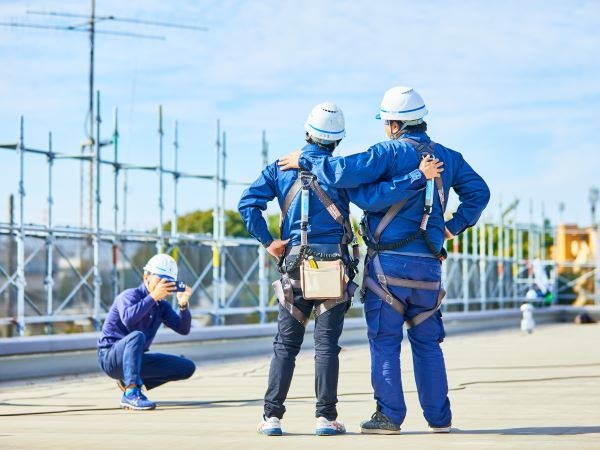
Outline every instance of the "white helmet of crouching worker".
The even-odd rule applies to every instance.
[[[307,134],[307,141],[309,137],[315,143],[326,146],[337,146],[345,135],[345,122],[343,112],[336,104],[329,102],[325,102],[319,104],[313,108],[306,121],[304,127]]]
[[[386,91],[382,100],[380,109],[380,113],[376,115],[376,119],[381,119],[387,121],[399,121],[403,123],[402,130],[407,126],[417,125],[423,123],[423,118],[428,112],[421,96],[411,87],[397,86]]]
[[[160,253],[152,257],[143,268],[144,272],[155,275],[161,278],[165,278],[171,281],[177,280],[178,272],[178,267],[176,262],[169,254]]]

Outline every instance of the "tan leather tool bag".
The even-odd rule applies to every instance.
[[[301,285],[304,300],[321,300],[334,299],[341,300],[345,293],[347,278],[345,273],[344,266],[341,260],[327,261],[317,261],[318,267],[311,267],[308,260],[304,259],[300,267]]]

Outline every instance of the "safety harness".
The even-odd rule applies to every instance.
[[[340,259],[344,262],[347,274],[350,280],[344,295],[340,300],[332,299],[326,300],[315,307],[315,317],[317,317],[330,309],[351,299],[357,284],[351,282],[357,272],[359,257],[358,243],[355,239],[351,223],[348,217],[344,217],[339,209],[319,184],[312,173],[305,171],[300,171],[298,177],[288,191],[281,209],[280,236],[282,235],[283,222],[292,203],[301,191],[301,245],[299,250],[292,261],[287,261],[283,256],[278,263],[278,268],[281,275],[280,279],[272,283],[275,293],[281,305],[299,322],[305,327],[309,320],[294,304],[293,288],[300,289],[300,280],[291,278],[289,274],[298,268],[305,258],[311,257],[317,260],[331,261]],[[308,210],[309,194],[312,190],[332,218],[343,227],[344,231],[339,253],[324,253],[313,250],[308,244]],[[352,258],[348,253],[347,244],[352,244],[353,250]]]
[[[383,244],[379,243],[382,233],[407,203],[406,199],[391,206],[377,226],[373,235],[369,231],[366,214],[361,223],[361,234],[367,246],[367,254],[363,284],[363,294],[366,288],[370,290],[379,298],[386,302],[400,314],[404,316],[406,308],[404,303],[390,292],[389,286],[392,286],[439,291],[437,303],[435,307],[430,310],[425,311],[406,321],[408,328],[413,327],[421,323],[431,316],[440,308],[445,292],[440,281],[422,281],[388,276],[384,273],[379,256],[379,252],[400,249],[419,238],[423,239],[431,253],[442,262],[446,255],[444,248],[439,250],[435,248],[427,233],[427,224],[432,211],[434,192],[434,182],[438,193],[442,210],[444,210],[445,200],[443,184],[439,176],[432,180],[427,180],[423,215],[419,229],[408,237],[396,242]],[[435,143],[432,141],[427,145],[408,138],[403,138],[400,140],[408,142],[414,146],[420,157],[433,154]],[[375,279],[370,275],[368,269],[369,262],[373,263]]]

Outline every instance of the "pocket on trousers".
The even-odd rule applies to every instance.
[[[367,324],[368,330],[368,337],[376,337],[379,331],[380,318],[380,314],[382,306],[382,302],[376,295],[369,291],[365,295],[364,309],[365,319]]]
[[[438,342],[441,343],[444,341],[446,335],[445,333],[445,329],[444,324],[442,319],[442,315],[441,311],[438,310],[436,313],[436,317],[439,322],[440,326],[440,330],[439,335]]]

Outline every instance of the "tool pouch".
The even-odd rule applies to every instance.
[[[311,267],[308,260],[304,259],[300,267],[301,283],[301,287],[304,299],[309,300],[323,300],[332,299],[341,300],[344,296],[348,278],[345,273],[345,269],[341,260],[327,261],[318,261],[318,267]]]

